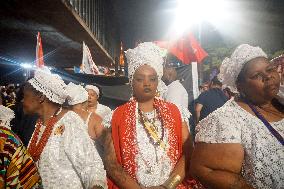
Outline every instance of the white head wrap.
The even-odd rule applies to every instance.
[[[62,104],[65,102],[67,95],[66,89],[66,85],[59,75],[53,74],[52,75],[49,69],[44,68],[42,69],[43,68],[36,70],[33,78],[27,81],[29,82],[36,90],[40,92],[44,95],[51,101],[58,104]]]
[[[158,80],[158,91],[162,91],[164,86],[165,85],[161,84],[161,79],[163,75],[163,62],[164,62],[163,58],[165,55],[165,50],[159,47],[153,43],[151,42],[143,42],[145,43],[140,43],[136,48],[127,50],[125,53],[127,59],[128,65],[128,67],[129,81],[132,82],[133,76],[135,72],[140,66],[144,65],[148,65],[152,67],[157,72]]]
[[[1,120],[0,126],[4,126],[5,127],[10,128],[10,122],[15,116],[14,111],[9,108],[6,107],[2,105],[0,105],[0,122]]]
[[[99,88],[98,87],[91,85],[87,85],[86,84],[85,89],[92,90],[96,93],[99,98],[100,93],[99,90]]]
[[[220,68],[220,72],[218,76],[219,80],[223,83],[224,87],[229,87],[234,93],[238,93],[236,85],[236,80],[242,69],[245,64],[254,58],[263,57],[267,58],[266,54],[262,49],[258,47],[254,47],[247,44],[243,44],[239,46],[238,46],[233,53],[230,58],[225,57],[227,58],[224,59]]]
[[[81,85],[77,85],[71,82],[67,85],[67,86],[66,90],[68,94],[67,100],[69,105],[74,105],[82,103],[87,101],[88,99],[88,93]]]

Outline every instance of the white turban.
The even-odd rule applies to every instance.
[[[14,111],[9,108],[2,105],[0,105],[0,119],[1,123],[0,126],[3,126],[9,128],[10,126],[10,122],[15,116]]]
[[[266,54],[262,49],[258,47],[254,47],[247,44],[243,44],[239,46],[238,46],[233,53],[230,58],[225,57],[227,58],[224,59],[220,68],[220,72],[218,76],[219,80],[223,83],[224,87],[229,87],[234,93],[238,93],[236,85],[236,82],[237,78],[245,64],[251,60],[259,57],[263,57],[267,58]]]
[[[58,104],[63,104],[67,98],[66,85],[60,76],[55,74],[51,74],[51,73],[48,68],[43,67],[35,71],[34,77],[28,81],[36,90],[40,92],[44,95],[51,101]]]
[[[93,85],[87,85],[86,84],[85,89],[92,90],[96,93],[99,98],[100,93],[99,90],[99,88]]]
[[[67,85],[66,91],[67,90],[68,95],[67,100],[69,105],[74,105],[82,103],[87,101],[88,99],[88,93],[81,85],[77,85],[71,82]]]
[[[125,53],[127,59],[128,67],[129,81],[132,82],[133,76],[135,72],[140,66],[144,65],[148,65],[152,67],[156,72],[158,77],[158,91],[162,91],[164,87],[161,81],[161,79],[163,75],[163,62],[164,62],[163,58],[165,55],[165,50],[159,47],[153,43],[151,42],[143,42],[145,43],[140,43],[136,48],[127,50]]]

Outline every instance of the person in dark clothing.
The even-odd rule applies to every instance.
[[[13,110],[15,113],[15,117],[11,122],[11,128],[13,132],[15,132],[22,141],[25,147],[26,146],[27,147],[33,132],[34,132],[36,122],[38,118],[38,116],[36,115],[25,115],[23,111],[22,98],[23,100],[23,90],[24,86],[21,86],[21,87],[17,94],[17,100],[15,106],[14,105]]]
[[[197,123],[201,120],[209,115],[209,114],[225,104],[225,103],[228,99],[228,98],[224,93],[222,90],[222,83],[216,78],[218,77],[214,77],[211,81],[209,90],[202,93],[198,98],[196,102],[195,108],[196,118],[196,123]]]

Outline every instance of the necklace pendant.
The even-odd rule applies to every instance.
[[[152,167],[148,167],[146,171],[147,174],[153,174],[153,170]]]

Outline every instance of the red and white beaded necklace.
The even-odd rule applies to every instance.
[[[62,107],[60,107],[54,114],[54,115],[50,117],[47,121],[47,124],[39,140],[39,137],[41,130],[44,126],[42,120],[40,119],[37,121],[33,135],[28,147],[28,151],[33,158],[33,159],[36,163],[40,158],[40,156],[43,151],[43,150],[46,145],[49,138],[51,134],[55,124],[58,120],[57,121],[57,116],[59,115],[62,110]]]

